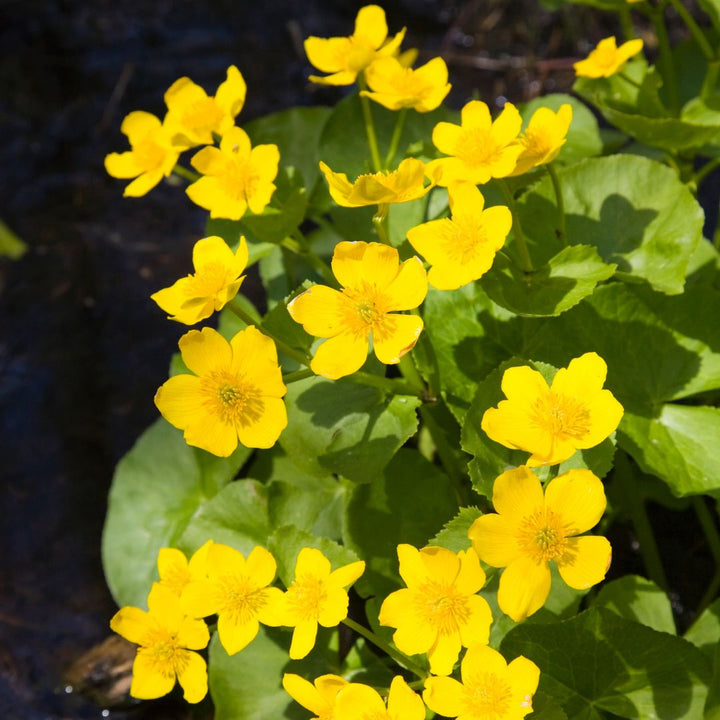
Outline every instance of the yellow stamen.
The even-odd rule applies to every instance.
[[[506,717],[510,710],[510,703],[512,696],[511,686],[506,681],[491,673],[486,673],[469,678],[465,684],[464,691],[464,699],[467,710],[462,713],[486,720],[494,720]]]
[[[465,623],[471,614],[468,606],[467,595],[460,594],[454,586],[434,581],[429,581],[418,588],[413,597],[414,604],[419,615],[442,635],[453,635],[459,631],[459,626]]]
[[[327,599],[327,583],[320,578],[310,575],[304,575],[294,580],[287,592],[286,597],[287,601],[295,615],[302,620],[317,620],[323,605]]]
[[[559,395],[550,390],[547,393],[538,398],[532,406],[531,415],[531,422],[547,432],[555,436],[568,436],[579,440],[588,433],[590,428],[590,416],[587,407],[575,397]]]

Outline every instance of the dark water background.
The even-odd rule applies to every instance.
[[[137,0],[1,0],[0,5],[0,217],[29,244],[29,252],[19,261],[0,260],[0,716],[5,720],[186,718],[186,707],[171,700],[108,711],[76,693],[65,694],[64,672],[83,652],[108,636],[108,621],[116,609],[103,581],[99,545],[107,495],[115,464],[157,415],[151,398],[166,377],[168,361],[185,329],[167,321],[148,296],[190,271],[191,246],[202,236],[206,213],[189,202],[180,188],[163,184],[142,199],[122,199],[123,182],[107,177],[101,164],[106,153],[127,148],[119,129],[123,116],[139,108],[163,116],[163,93],[175,79],[186,74],[213,94],[230,64],[236,64],[247,79],[248,95],[239,123],[291,106],[333,103],[343,92],[312,87],[305,79],[311,70],[301,50],[304,36],[349,35],[359,3],[324,0],[156,0],[148,3]],[[583,7],[551,16],[533,0],[461,2],[457,0],[394,0],[385,4],[392,32],[407,24],[405,47],[420,47],[422,61],[441,53],[447,58],[454,87],[448,103],[459,109],[476,88],[489,104],[501,95],[518,102],[546,92],[568,90],[572,82],[571,62],[615,29],[611,20]],[[623,567],[638,571],[637,558],[628,549]]]

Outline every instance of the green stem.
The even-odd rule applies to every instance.
[[[630,40],[636,37],[631,17],[630,9],[627,5],[618,10],[620,22],[625,40]]]
[[[387,217],[389,209],[389,203],[385,203],[383,204],[379,204],[377,213],[373,216],[372,221],[377,234],[380,241],[386,244],[389,244],[389,239],[387,229]]]
[[[514,232],[515,241],[520,259],[521,269],[528,274],[534,272],[534,268],[530,257],[525,238],[520,222],[516,204],[514,198],[510,189],[505,181],[501,179],[495,179],[511,212],[512,216],[512,224]]]
[[[679,113],[679,100],[678,83],[669,40],[663,17],[663,9],[661,6],[658,10],[650,10],[649,15],[655,30],[659,48],[660,62],[663,68],[662,75],[667,89],[668,101],[674,114]]]
[[[318,273],[322,278],[333,286],[338,285],[331,268],[315,252],[311,250],[305,238],[296,231],[296,237],[286,237],[279,244],[284,247],[305,259]]]
[[[679,16],[688,28],[695,39],[702,52],[708,61],[714,60],[716,56],[706,37],[691,15],[680,0],[669,0],[671,4]]]
[[[707,100],[713,96],[716,92],[718,87],[718,80],[720,76],[720,59],[708,63],[707,71],[702,86],[700,95],[703,100]]]
[[[663,590],[668,590],[668,584],[647,512],[643,498],[636,496],[633,492],[630,496],[630,511],[639,547],[649,579],[656,583]]]
[[[180,177],[184,178],[190,182],[194,182],[200,179],[201,175],[190,170],[179,164],[176,164],[173,168],[172,172]]]
[[[568,245],[566,233],[565,213],[563,195],[560,180],[552,164],[550,163],[545,166],[552,182],[555,194],[558,211],[560,227],[557,231],[558,238],[564,247]]]
[[[402,132],[408,111],[408,108],[404,107],[399,112],[396,121],[389,149],[385,159],[384,169],[389,169],[394,159]]]
[[[398,368],[403,378],[414,390],[414,394],[419,394],[422,398],[426,393],[426,386],[422,378],[416,368],[413,360],[410,354],[407,353],[401,357]]]
[[[361,371],[358,371],[350,375],[344,377],[343,379],[353,383],[360,384],[376,388],[386,393],[397,395],[414,395],[422,398],[424,394],[419,392],[413,387],[399,379],[390,378]]]
[[[705,502],[704,497],[695,497],[693,500],[693,505],[701,526],[705,535],[712,555],[717,565],[720,566],[720,533]]]
[[[288,373],[283,375],[282,379],[285,385],[305,379],[309,377],[314,376],[314,372],[308,368],[305,368]]]
[[[720,158],[716,158],[706,163],[701,169],[697,171],[692,179],[696,186],[699,186],[702,182],[707,176],[709,174],[719,166],[720,166]]]
[[[386,653],[401,666],[417,675],[422,681],[428,677],[428,673],[421,667],[415,663],[402,653],[392,647],[372,631],[357,623],[348,617],[342,621],[345,625]]]
[[[371,105],[369,100],[366,96],[360,95],[361,104],[368,142],[374,168],[374,172],[380,172],[382,168],[376,133],[372,115]],[[362,91],[368,88],[363,77],[359,77],[358,82]]]

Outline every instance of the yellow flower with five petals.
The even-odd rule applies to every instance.
[[[157,563],[160,580],[159,584],[169,589],[179,597],[189,582],[194,579],[202,579],[206,577],[206,562],[208,550],[213,540],[209,540],[200,547],[191,557],[189,561],[183,552],[176,548],[160,548],[158,555]]]
[[[566,141],[569,127],[572,120],[572,106],[568,103],[561,105],[556,114],[550,108],[542,107],[534,112],[525,130],[518,139],[524,149],[518,158],[516,167],[510,175],[515,176],[523,174],[534,168],[551,162],[556,158]]]
[[[520,622],[543,606],[550,592],[551,580],[549,562],[553,561],[566,584],[575,589],[587,589],[603,580],[611,562],[611,546],[606,538],[598,536],[574,537],[596,526],[607,506],[602,482],[588,469],[573,469],[551,480],[543,492],[539,479],[526,465],[500,474],[494,483],[492,500],[496,513],[485,514],[475,520],[468,533],[481,560],[492,566],[505,568],[500,578],[498,601],[500,608],[516,622]]]
[[[425,707],[420,696],[412,690],[401,676],[395,676],[392,681],[387,698],[387,705],[375,689],[367,685],[359,683],[350,683],[339,691],[336,700],[332,720],[423,720],[426,716]]]
[[[600,41],[584,60],[576,62],[573,66],[578,77],[593,78],[610,77],[618,72],[628,59],[639,53],[644,48],[642,39],[633,39],[617,46],[615,37],[611,36]]]
[[[335,704],[338,692],[349,683],[344,678],[330,673],[319,677],[312,683],[295,674],[285,673],[282,679],[282,684],[287,693],[299,704],[316,715],[310,720],[333,720]]]

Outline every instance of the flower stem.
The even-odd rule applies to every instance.
[[[700,605],[695,612],[699,615],[714,598],[720,584],[720,534],[716,525],[703,497],[698,497],[693,498],[693,506],[708,543],[709,548],[716,564],[716,572],[701,601]]]
[[[700,49],[708,61],[714,60],[716,56],[711,46],[703,32],[680,0],[668,0],[684,23],[690,31],[697,43]]]
[[[200,179],[201,175],[190,170],[186,168],[178,163],[173,167],[172,172],[180,177],[184,178],[190,182],[194,182]]]
[[[636,37],[631,17],[630,8],[625,5],[618,10],[619,18],[625,40],[630,40]]]
[[[528,274],[534,272],[534,268],[530,257],[525,238],[520,222],[516,204],[512,193],[506,182],[501,179],[495,179],[511,212],[512,216],[512,224],[514,232],[515,241],[520,259],[521,269]]]
[[[658,548],[656,543],[643,498],[635,493],[630,493],[630,511],[640,551],[649,579],[656,583],[662,590],[668,590],[668,585]]]
[[[422,398],[424,393],[420,393],[414,388],[400,379],[390,378],[361,371],[358,371],[350,375],[344,377],[343,379],[357,384],[365,385],[376,388],[384,392],[396,395],[410,395],[417,396]]]
[[[288,373],[283,375],[282,379],[285,385],[305,379],[314,375],[314,373],[310,368],[305,368]]]
[[[399,371],[408,385],[414,388],[414,394],[419,394],[422,398],[426,393],[426,386],[416,367],[414,362],[410,354],[407,353],[402,356],[398,365]]]
[[[310,264],[326,282],[329,282],[331,286],[336,286],[337,282],[330,266],[311,249],[307,240],[298,229],[296,230],[293,237],[286,237],[279,244],[300,256]]]
[[[376,133],[372,116],[372,112],[370,102],[367,97],[360,95],[360,100],[365,124],[369,147],[375,172],[380,172],[382,168]],[[358,82],[361,90],[366,90],[367,86],[364,79],[359,77]]]
[[[564,203],[562,189],[559,177],[552,164],[550,163],[545,166],[552,182],[555,194],[560,226],[556,232],[560,241],[565,248],[568,245],[566,231]]]
[[[407,656],[393,648],[381,638],[373,632],[348,617],[342,621],[345,625],[386,653],[402,667],[412,672],[422,680],[424,680],[428,677],[428,673],[421,667],[409,659]]]
[[[380,241],[386,244],[390,244],[387,229],[387,219],[389,208],[388,202],[383,204],[379,204],[377,213],[373,216],[372,221],[377,234]]]
[[[408,110],[408,108],[404,107],[399,112],[396,121],[389,149],[385,159],[384,169],[389,169],[394,160],[404,125]]]
[[[655,30],[658,43],[660,59],[660,63],[663,69],[662,75],[667,89],[668,101],[673,113],[677,114],[679,110],[679,100],[678,83],[669,40],[663,17],[663,8],[649,10],[649,15]]]
[[[720,157],[712,160],[708,162],[701,168],[696,172],[692,180],[696,186],[699,186],[702,182],[707,176],[709,174],[719,166],[720,166]]]

